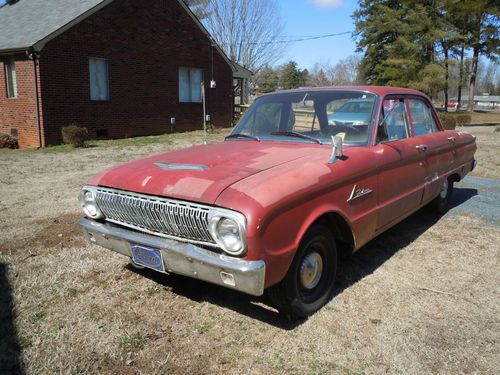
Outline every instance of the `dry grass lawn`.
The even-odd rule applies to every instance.
[[[292,323],[282,318],[262,300],[182,277],[130,269],[123,257],[84,242],[75,223],[81,214],[76,195],[81,185],[90,175],[114,164],[156,152],[178,148],[203,141],[201,132],[169,136],[165,142],[123,147],[97,147],[64,152],[17,151],[0,153],[0,373],[61,374],[109,373],[114,374],[409,374],[497,374],[500,361],[500,228],[488,225],[478,217],[470,214],[448,215],[439,219],[424,212],[419,212],[376,239],[341,265],[335,298],[307,321]],[[477,175],[500,178],[498,164],[500,134],[491,127],[469,129],[479,138]],[[210,141],[222,139],[226,132],[218,131],[210,135]]]
[[[496,123],[500,124],[500,112],[473,112],[471,115],[472,119],[471,122],[474,123]]]

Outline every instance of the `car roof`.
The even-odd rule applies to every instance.
[[[422,96],[427,96],[419,91],[411,89],[395,87],[381,86],[377,86],[361,85],[359,86],[334,86],[312,87],[303,87],[295,89],[287,90],[282,90],[274,92],[275,93],[297,92],[312,91],[365,91],[373,93],[382,96],[389,94],[410,94]],[[264,94],[265,95],[271,95],[274,93]]]

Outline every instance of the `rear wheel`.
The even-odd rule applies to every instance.
[[[294,318],[305,318],[321,308],[329,299],[332,293],[335,279],[337,264],[337,251],[334,239],[330,231],[324,225],[314,225],[308,231],[303,238],[288,272],[283,281],[277,285],[268,289],[267,293],[273,305],[282,313]]]
[[[453,180],[450,178],[448,178],[443,180],[440,188],[440,192],[438,196],[434,200],[432,203],[433,208],[436,212],[440,214],[444,214],[448,211],[452,193],[453,191]]]

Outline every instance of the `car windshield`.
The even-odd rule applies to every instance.
[[[342,105],[336,112],[347,113],[370,113],[372,109],[373,102],[369,100],[365,101],[366,100],[360,101],[362,100],[352,100]]]
[[[266,95],[257,99],[234,129],[229,138],[242,140],[312,142],[321,143],[331,143],[332,136],[340,136],[345,144],[358,145],[366,144],[368,140],[369,127],[376,95],[370,93],[354,91],[331,90],[333,91],[306,91],[284,92]]]

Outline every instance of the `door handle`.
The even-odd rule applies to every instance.
[[[454,142],[456,141],[456,138],[454,137],[448,137],[447,139],[449,140],[447,141]]]
[[[428,147],[427,145],[423,144],[419,145],[418,146],[417,144],[416,149],[423,152],[427,151]]]

